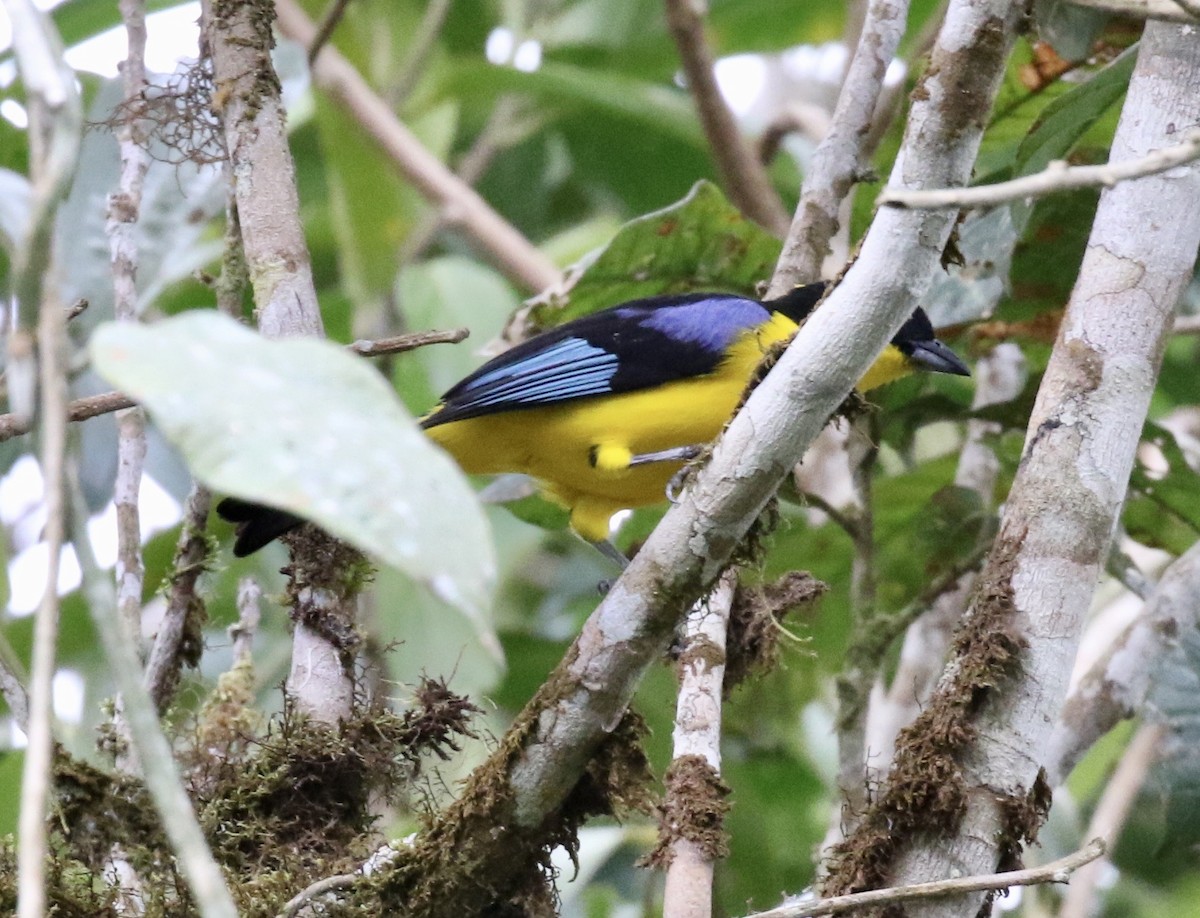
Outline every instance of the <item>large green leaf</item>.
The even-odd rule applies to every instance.
[[[1013,171],[1017,177],[1043,171],[1051,161],[1065,157],[1106,112],[1124,96],[1136,60],[1137,50],[1136,46],[1128,49],[1085,82],[1056,97],[1043,109],[1017,149]],[[1033,202],[1017,201],[1011,207],[1014,225],[1018,234],[1023,232],[1033,208]]]
[[[146,406],[156,424],[183,453],[197,478],[216,490],[279,507],[309,519],[426,585],[439,598],[480,619],[487,608],[494,566],[487,525],[472,492],[451,460],[422,436],[385,382],[367,365],[328,342],[312,339],[267,341],[217,312],[193,311],[150,326],[104,324],[94,335],[89,349],[98,372]]]
[[[608,245],[575,267],[578,276],[569,293],[569,305],[557,300],[535,309],[534,317],[538,324],[556,324],[623,301],[657,294],[697,290],[724,290],[754,295],[756,284],[769,278],[780,251],[781,242],[741,215],[714,184],[701,180],[681,202],[626,223]]]

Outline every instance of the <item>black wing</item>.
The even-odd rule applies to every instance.
[[[491,360],[446,392],[437,408],[421,422],[426,427],[498,412],[547,406],[578,399],[640,390],[713,372],[739,334],[768,320],[771,311],[755,300],[729,294],[701,293],[678,296],[663,296],[634,301],[577,319],[530,339]]]

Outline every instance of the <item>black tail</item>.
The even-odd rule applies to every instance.
[[[303,524],[305,520],[290,513],[236,498],[225,498],[216,507],[216,511],[223,519],[236,524],[236,539],[233,551],[236,557],[243,557],[257,551],[282,535]]]

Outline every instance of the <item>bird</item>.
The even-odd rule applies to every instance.
[[[431,440],[447,451],[467,474],[525,473],[538,481],[546,496],[568,510],[571,529],[621,564],[626,560],[609,540],[610,521],[616,512],[665,501],[668,485],[683,466],[717,436],[736,409],[765,354],[790,339],[826,293],[826,282],[798,286],[780,297],[764,300],[723,292],[668,294],[633,300],[567,322],[535,336],[493,358],[449,389],[419,423]],[[917,308],[855,387],[862,393],[922,370],[967,376],[970,368],[935,333],[925,311]],[[239,525],[233,554],[248,555],[304,521],[298,516],[248,501],[229,497],[216,507],[220,516]]]

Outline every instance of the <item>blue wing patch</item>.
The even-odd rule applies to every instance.
[[[569,337],[518,359],[507,361],[465,380],[445,397],[442,409],[430,416],[429,421],[442,422],[489,413],[500,408],[532,407],[610,392],[612,379],[619,367],[619,356],[580,338]]]

